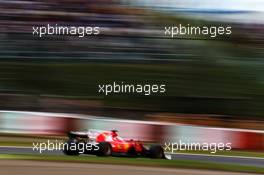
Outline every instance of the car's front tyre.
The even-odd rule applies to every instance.
[[[158,145],[154,145],[150,146],[150,147],[148,151],[149,153],[149,157],[152,158],[157,159],[161,159],[165,157],[164,150],[162,146]]]

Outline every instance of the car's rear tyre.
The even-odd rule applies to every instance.
[[[70,139],[64,144],[63,153],[67,155],[75,156],[79,155],[79,150],[76,148],[78,148],[78,143],[77,139]],[[77,149],[73,149],[74,148],[75,148]]]
[[[163,146],[157,145],[152,145],[151,147],[150,145],[149,152],[149,157],[152,158],[157,159],[161,159],[165,157],[163,148],[161,147]]]
[[[98,144],[99,150],[97,152],[97,156],[111,156],[112,154],[112,148],[110,143],[106,142],[101,142]]]

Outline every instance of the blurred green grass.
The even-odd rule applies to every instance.
[[[177,153],[182,153],[197,154],[214,155],[232,156],[236,156],[249,157],[264,158],[264,153],[261,151],[249,151],[243,150],[245,151],[241,150],[233,150],[229,151],[217,151],[217,152],[213,154],[208,151],[177,151]]]
[[[257,116],[262,118],[264,113],[263,92],[263,84],[258,81],[257,76],[261,77],[263,74],[258,65],[230,64],[225,63],[218,60],[203,58],[197,62],[195,61],[190,62],[154,63],[149,62],[142,64],[133,63],[89,62],[78,63],[69,61],[59,62],[51,62],[47,61],[39,62],[1,62],[0,67],[0,74],[1,84],[0,89],[21,94],[30,94],[39,97],[42,95],[51,95],[63,97],[69,97],[77,99],[96,99],[108,107],[128,109],[149,110],[172,112],[187,113],[220,114],[247,116]],[[147,96],[136,94],[117,94],[106,96],[98,93],[98,85],[107,84],[112,84],[114,81],[118,83],[123,82],[127,84],[166,84],[167,92],[163,94]],[[11,107],[6,101],[1,103],[2,108]],[[26,103],[26,101],[16,101],[16,105],[20,103]]]

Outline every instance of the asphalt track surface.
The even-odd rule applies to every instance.
[[[227,156],[209,155],[189,154],[180,153],[176,153],[174,154],[170,154],[172,160],[176,159],[177,160],[186,160],[201,161],[213,163],[217,163],[232,164],[250,166],[260,167],[264,168],[264,158],[249,157],[233,156]],[[39,152],[31,147],[15,147],[1,146],[0,149],[0,154],[40,154]],[[62,151],[58,150],[56,150],[51,151],[45,151],[41,153],[41,154],[52,155],[63,155]],[[86,155],[81,155],[84,156],[88,156]]]
[[[105,165],[98,164],[76,163],[54,162],[31,161],[19,160],[0,160],[0,164],[1,174],[6,175],[54,175],[90,175],[88,174],[95,175],[162,175],[160,174],[169,175],[250,175],[252,174],[240,173],[236,173],[216,171],[202,170],[182,169],[168,168],[146,167],[135,166]]]

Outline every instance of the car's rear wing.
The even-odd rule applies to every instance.
[[[72,131],[68,133],[68,137],[71,138],[77,138],[75,137],[84,138],[89,138],[89,137],[87,132],[76,132]]]

